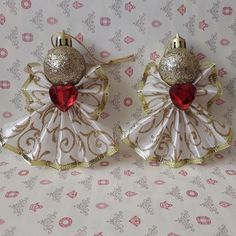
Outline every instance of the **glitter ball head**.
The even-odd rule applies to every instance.
[[[199,71],[199,63],[195,56],[189,52],[186,48],[174,48],[170,50],[161,58],[159,65],[159,72],[163,80],[170,85],[178,84],[183,83],[190,83],[194,82],[194,81],[198,75]]]
[[[85,61],[83,57],[75,48],[67,46],[60,46],[54,48],[50,50],[49,51],[44,61],[44,72],[48,80],[53,84],[75,84],[79,82],[81,78],[85,75],[86,71],[86,66]]]

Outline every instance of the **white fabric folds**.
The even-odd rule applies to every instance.
[[[53,167],[59,169],[66,169],[77,166],[88,166],[104,157],[114,154],[117,150],[117,145],[114,138],[97,120],[106,103],[108,92],[108,79],[100,66],[91,68],[76,86],[78,90],[78,95],[76,103],[66,112],[60,111],[52,102],[49,95],[49,89],[51,85],[43,74],[41,66],[35,64],[31,69],[29,78],[24,85],[22,89],[27,99],[27,108],[29,114],[18,120],[10,124],[4,125],[0,132],[1,142],[3,146],[23,156],[31,165],[44,165]]]
[[[170,86],[162,80],[158,72],[157,65],[153,63],[148,64],[145,70],[144,76],[140,84],[139,94],[145,111],[147,112],[147,116],[138,121],[128,130],[123,132],[123,141],[132,147],[144,159],[154,159],[173,167],[178,167],[188,163],[193,163],[197,164],[201,163],[207,159],[211,153],[221,150],[228,147],[232,139],[232,133],[231,129],[222,124],[218,121],[213,119],[211,112],[209,110],[211,104],[221,93],[221,88],[219,83],[216,78],[216,74],[215,65],[209,62],[201,63],[201,69],[198,77],[194,83],[197,89],[195,100],[193,101],[188,110],[184,111],[179,109],[173,104],[169,95]]]

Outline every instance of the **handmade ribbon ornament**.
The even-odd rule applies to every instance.
[[[104,157],[113,155],[118,149],[116,140],[111,133],[97,121],[106,104],[108,93],[108,79],[100,65],[94,66],[87,70],[87,66],[83,57],[72,45],[72,36],[63,32],[57,34],[55,46],[52,38],[53,49],[49,50],[48,54],[45,59],[43,67],[37,63],[32,63],[28,65],[29,77],[23,86],[22,90],[27,99],[27,110],[31,113],[24,117],[10,124],[5,125],[1,130],[0,135],[0,140],[3,146],[18,154],[22,155],[26,161],[33,165],[44,165],[63,170],[78,166],[89,166]],[[94,62],[107,65],[128,61],[133,59],[133,55],[105,63],[100,62],[89,53],[88,54]],[[85,46],[79,42],[85,49],[89,52]]]
[[[159,67],[154,63],[149,63],[146,67],[138,92],[140,96],[144,109],[147,113],[147,116],[138,121],[128,130],[123,132],[123,141],[132,147],[144,159],[154,159],[159,161],[172,167],[178,167],[188,163],[200,164],[206,160],[212,152],[216,152],[229,147],[232,140],[232,133],[231,129],[213,118],[209,109],[214,100],[221,94],[222,90],[218,81],[216,72],[215,65],[209,62],[198,62],[194,55],[187,50],[185,40],[178,35],[168,45],[164,55],[160,62]]]

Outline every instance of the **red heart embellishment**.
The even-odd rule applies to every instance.
[[[174,105],[180,109],[183,110],[187,110],[195,98],[196,91],[196,87],[193,84],[189,83],[185,83],[181,84],[176,84],[170,87],[169,94]]]
[[[50,88],[49,93],[51,100],[55,105],[55,106],[63,112],[67,111],[71,106],[73,106],[77,99],[78,93],[78,91],[74,85],[67,84],[65,85],[52,85]]]

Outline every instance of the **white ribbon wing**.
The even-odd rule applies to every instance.
[[[112,135],[100,124],[96,120],[106,104],[108,85],[108,79],[103,72],[101,67],[97,67],[91,69],[84,77],[77,86],[79,93],[77,101],[67,112],[61,112],[51,101],[49,95],[50,84],[46,79],[43,73],[35,73],[32,68],[32,74],[23,90],[27,93],[26,97],[29,101],[29,105],[31,113],[13,123],[4,126],[1,132],[1,142],[9,149],[21,155],[33,165],[48,165],[60,169],[64,169],[79,165],[83,165],[87,166],[104,157],[114,154],[117,150],[116,144]]]
[[[158,73],[156,64],[150,62],[146,68],[139,92],[144,109],[148,112],[148,115],[134,124],[128,131],[123,134],[124,141],[132,147],[143,159],[154,158],[171,166],[180,166],[186,163],[202,163],[212,152],[216,152],[229,146],[232,138],[231,129],[213,119],[208,110],[213,101],[220,92],[220,87],[216,77],[215,66],[210,63],[201,63],[201,72],[195,82],[197,90],[196,98],[188,110],[184,111],[180,110],[172,104],[169,94],[169,90],[170,86],[163,81]]]

